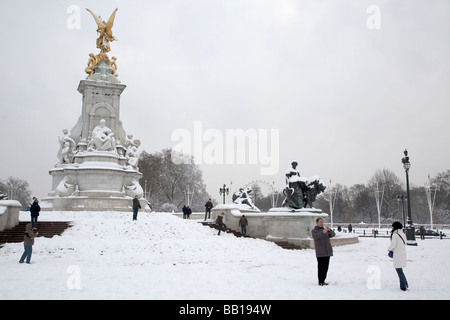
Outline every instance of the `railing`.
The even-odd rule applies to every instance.
[[[390,230],[384,229],[379,230],[375,228],[371,229],[367,229],[353,228],[351,233],[356,234],[360,237],[386,238],[390,238]],[[450,239],[447,237],[442,235],[446,233],[441,230],[442,231],[436,231],[440,234],[435,236],[429,235],[425,235],[425,239]],[[347,228],[342,228],[340,232],[336,227],[332,229],[336,232],[339,232],[347,233],[349,232]],[[420,235],[415,234],[416,238],[420,238]]]

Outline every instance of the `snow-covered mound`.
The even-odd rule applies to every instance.
[[[102,212],[46,212],[40,215],[40,221],[73,221],[73,227],[60,236],[50,239],[38,238],[33,249],[32,265],[17,263],[23,251],[22,243],[6,244],[0,251],[0,299],[348,299],[448,299],[450,295],[450,274],[450,241],[442,240],[419,241],[419,247],[408,247],[408,268],[404,269],[411,289],[406,292],[400,291],[397,276],[387,253],[388,239],[360,239],[360,243],[336,248],[327,279],[331,284],[326,287],[318,287],[315,251],[311,250],[292,251],[283,249],[268,241],[235,237],[230,234],[217,235],[217,231],[204,226],[193,220],[184,220],[170,214],[160,213],[139,213],[138,221],[132,221],[132,213]],[[21,221],[27,221],[29,213],[21,212]]]

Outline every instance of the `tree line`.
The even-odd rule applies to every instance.
[[[143,176],[140,180],[145,196],[152,205],[152,210],[165,212],[180,211],[183,205],[190,204],[192,211],[204,212],[204,205],[211,197],[206,190],[202,172],[192,157],[188,160],[183,154],[184,160],[180,162],[180,155],[175,155],[172,149],[165,149],[159,152],[149,153],[143,151],[139,157],[139,168]],[[314,207],[330,213],[330,201],[333,201],[333,220],[337,222],[360,223],[378,223],[378,212],[375,194],[376,190],[383,191],[381,206],[381,223],[391,223],[396,220],[403,221],[403,210],[407,211],[406,200],[403,207],[399,196],[406,196],[406,187],[404,182],[389,169],[381,169],[376,171],[370,180],[365,184],[356,184],[350,187],[339,184],[328,186],[325,192],[317,197]],[[437,188],[433,211],[433,224],[450,224],[450,169],[430,178],[430,184]],[[13,176],[5,180],[0,180],[0,195],[5,198],[18,200],[22,204],[24,209],[28,207],[31,200],[31,193],[28,183],[24,180]],[[414,186],[410,187],[412,219],[415,224],[430,224],[429,206],[426,195],[424,186]],[[280,207],[284,198],[282,190],[272,195],[263,195],[258,185],[252,186],[255,205],[264,213],[274,206]],[[275,205],[273,205],[273,196],[275,196]],[[218,204],[213,198],[213,204]]]
[[[22,205],[23,210],[30,206],[31,198],[31,193],[28,182],[20,178],[15,177],[11,176],[5,180],[0,180],[0,200],[5,199],[15,200],[19,201]]]
[[[333,186],[322,195],[318,197],[316,206],[326,212],[330,212],[330,201],[334,201],[333,214],[333,220],[341,222],[355,222],[378,223],[378,211],[375,193],[379,191],[379,198],[381,223],[391,223],[397,220],[403,222],[404,218],[407,214],[406,184],[400,179],[390,170],[384,169],[375,171],[376,172],[367,184],[356,184],[350,187],[337,184]],[[433,218],[433,223],[440,224],[446,224],[450,223],[450,169],[430,179],[431,185],[436,187],[436,195],[434,199]],[[425,190],[425,186],[414,186],[410,186],[411,215],[414,224],[430,224],[430,214],[429,207]],[[402,195],[405,199],[402,203]]]
[[[140,181],[147,199],[151,204],[153,210],[165,212],[180,211],[183,206],[190,204],[191,211],[204,211],[207,200],[211,198],[206,190],[206,186],[203,180],[202,172],[198,166],[194,162],[193,157],[186,159],[186,155],[182,155],[183,161],[180,161],[179,155],[175,154],[172,149],[165,149],[160,152],[156,152],[151,154],[144,151],[140,154],[139,161],[139,169],[143,176]]]

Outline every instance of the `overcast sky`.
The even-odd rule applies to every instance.
[[[111,44],[110,56],[117,57],[119,80],[128,86],[121,96],[121,118],[125,130],[143,142],[140,151],[154,152],[176,146],[171,134],[183,129],[194,135],[195,122],[201,122],[204,131],[221,133],[225,140],[227,130],[279,131],[277,162],[280,168],[276,174],[261,175],[261,157],[256,164],[201,164],[210,195],[219,200],[218,188],[225,183],[235,189],[253,180],[266,180],[280,189],[284,186],[284,174],[292,160],[298,160],[301,176],[319,175],[325,183],[349,185],[367,183],[377,169],[388,168],[404,179],[401,161],[405,147],[409,150],[412,166],[410,174],[412,184],[421,187],[428,177],[449,169],[450,107],[450,2],[430,0],[387,1],[341,0],[245,0],[55,1],[1,1],[0,22],[1,55],[0,64],[0,134],[2,138],[0,180],[15,176],[28,181],[33,194],[41,198],[47,195],[51,187],[51,176],[47,173],[57,163],[58,139],[64,128],[71,130],[81,114],[82,95],[77,91],[79,81],[86,78],[85,70],[90,52],[96,54],[96,24],[85,8],[89,8],[106,20],[115,8],[119,8],[113,30],[118,41]],[[68,28],[72,13],[67,9],[74,5],[80,8],[79,29]],[[203,141],[202,150],[215,145]]]

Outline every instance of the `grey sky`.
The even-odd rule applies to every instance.
[[[63,128],[72,129],[81,113],[81,95],[77,92],[78,82],[86,77],[85,70],[90,52],[97,54],[95,21],[85,9],[89,8],[106,20],[115,8],[119,8],[113,30],[119,41],[111,44],[110,56],[117,57],[119,80],[128,86],[122,95],[120,116],[126,131],[142,141],[141,151],[153,152],[176,145],[171,139],[173,131],[184,128],[193,132],[195,121],[202,121],[204,129],[216,129],[224,133],[228,129],[279,129],[279,173],[261,177],[259,165],[202,165],[205,181],[212,196],[219,200],[218,187],[233,180],[233,190],[253,180],[275,181],[278,190],[283,187],[285,171],[293,160],[298,160],[300,173],[305,176],[319,175],[324,181],[348,185],[367,182],[377,169],[388,168],[404,179],[401,159],[405,148],[409,149],[412,165],[410,173],[413,185],[422,185],[428,176],[449,169],[449,159],[450,43],[450,1],[373,1],[353,0],[339,1],[251,0],[69,1],[1,1],[0,20],[1,57],[0,98],[1,117],[0,134],[2,138],[0,177],[17,176],[28,181],[34,195],[43,198],[51,188],[51,177],[47,174],[57,161],[57,139]],[[381,30],[369,30],[366,25],[369,5],[380,7]],[[71,4],[81,7],[80,29],[70,30],[66,25],[69,15],[66,11]]]

